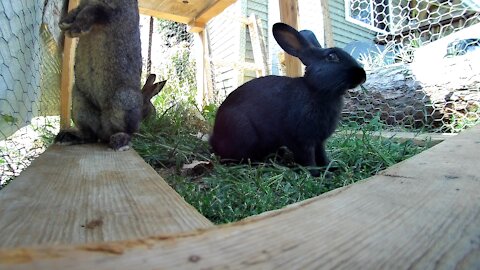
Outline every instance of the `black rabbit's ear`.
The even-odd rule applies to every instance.
[[[282,49],[286,51],[290,55],[301,58],[302,52],[309,46],[309,42],[302,36],[301,36],[299,32],[290,26],[286,24],[282,23],[275,23],[272,29],[273,35],[275,39]]]
[[[309,42],[312,47],[322,48],[321,44],[320,44],[315,35],[312,31],[308,30],[303,30],[299,32],[301,36],[302,36]]]

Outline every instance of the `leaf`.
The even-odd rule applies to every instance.
[[[10,124],[14,124],[18,122],[18,119],[15,117],[11,115],[1,114],[0,113],[0,118],[6,122]]]

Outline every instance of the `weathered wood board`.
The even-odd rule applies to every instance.
[[[415,144],[421,146],[429,145],[432,146],[442,142],[447,139],[457,135],[457,133],[423,133],[401,132],[391,132],[384,131],[380,132],[371,132],[371,136],[375,137],[379,137],[387,139],[392,139],[400,142],[411,141]],[[359,132],[355,135],[360,138],[363,136],[363,132]]]
[[[190,25],[193,32],[200,32],[205,26],[208,21],[220,13],[226,8],[237,1],[235,0],[139,0],[139,9],[142,14],[148,15],[164,19],[172,20]]]
[[[19,177],[0,192],[0,248],[39,245],[68,244],[134,239],[168,233],[176,233],[213,226],[210,222],[187,203],[133,150],[122,152],[115,152],[102,145],[88,145],[66,146],[53,145],[32,163]]]
[[[391,167],[374,177],[277,211],[267,213],[232,224],[180,234],[170,234],[136,240],[58,247],[46,247],[0,250],[0,268],[19,269],[78,269],[289,269],[480,269],[480,171],[479,167],[480,139],[480,126],[476,126],[412,158]]]

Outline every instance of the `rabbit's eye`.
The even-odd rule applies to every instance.
[[[329,53],[327,56],[327,61],[336,62],[340,61],[339,60],[338,55],[334,53]]]

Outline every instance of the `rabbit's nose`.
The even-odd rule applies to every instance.
[[[353,87],[355,87],[359,85],[364,83],[366,80],[366,73],[364,69],[359,67],[352,70],[352,81]]]

